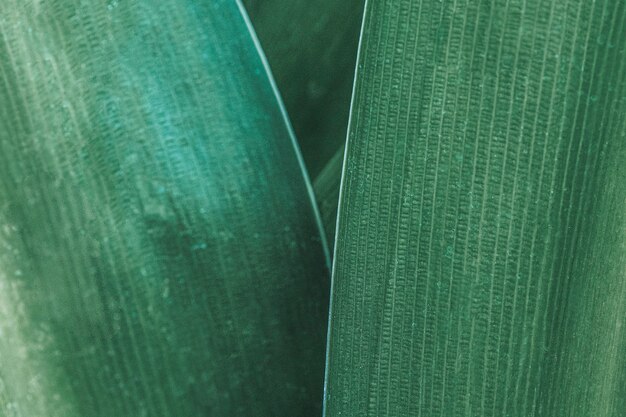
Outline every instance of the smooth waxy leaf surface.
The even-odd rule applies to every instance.
[[[626,310],[625,189],[626,139],[626,3],[617,0],[571,1],[501,0],[476,2],[450,1],[383,0],[367,2],[344,170],[334,262],[325,410],[327,416],[621,416],[626,408]]]
[[[345,141],[359,34],[364,0],[244,0],[273,72],[295,130],[307,167],[312,178],[316,178]]]
[[[28,417],[119,416],[284,416],[320,414],[326,314],[326,257],[311,197],[287,123],[238,3],[226,0],[105,2],[60,0],[45,2],[4,1],[0,6],[0,345],[0,415]]]

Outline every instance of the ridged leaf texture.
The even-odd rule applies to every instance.
[[[366,3],[342,185],[334,265],[325,407],[326,417],[345,416],[623,416],[626,409],[626,250],[624,246],[626,234],[626,3],[620,0],[568,1],[511,0],[461,1],[378,0]]]
[[[0,363],[0,415],[10,417],[270,416],[318,415],[321,410],[328,267],[320,226],[294,139],[240,4],[230,0],[98,1],[59,0],[27,2],[7,0],[0,4]]]

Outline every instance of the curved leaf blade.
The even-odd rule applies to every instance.
[[[308,415],[320,408],[323,364],[327,258],[308,183],[283,112],[238,2],[217,0],[201,4],[193,1],[71,2],[3,2],[0,11],[0,220],[2,224],[0,263],[0,409],[6,416],[89,416]]]
[[[367,2],[343,176],[334,264],[325,402],[325,415],[394,416],[564,416],[591,415],[617,417],[626,407],[623,318],[626,295],[623,204],[626,196],[623,178],[626,76],[626,9],[620,1],[555,1],[431,2],[390,0]]]

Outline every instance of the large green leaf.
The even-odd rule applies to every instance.
[[[343,177],[334,265],[325,407],[326,416],[621,416],[626,408],[626,210],[626,3],[620,0],[549,0],[437,1],[383,0],[367,2]]]
[[[25,417],[168,416],[272,416],[317,415],[321,405],[326,307],[327,259],[311,195],[290,130],[239,4],[231,0],[106,1],[6,1],[0,4],[0,376],[0,415]]]
[[[312,178],[316,178],[345,141],[349,110],[350,95],[352,90],[358,39],[364,0],[244,0],[283,97],[307,166]]]

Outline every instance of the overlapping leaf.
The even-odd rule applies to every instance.
[[[46,2],[5,1],[0,6],[0,376],[0,415],[25,417],[196,416],[204,415],[285,416],[318,414],[321,398],[326,308],[326,257],[310,194],[285,120],[238,3],[231,1],[125,1],[91,2],[61,0]]]
[[[388,0],[368,1],[348,139],[335,252],[325,416],[620,416],[626,408],[626,335],[623,325],[626,312],[625,202],[626,126],[626,8],[624,2],[614,0],[558,2],[499,0],[490,2]]]

